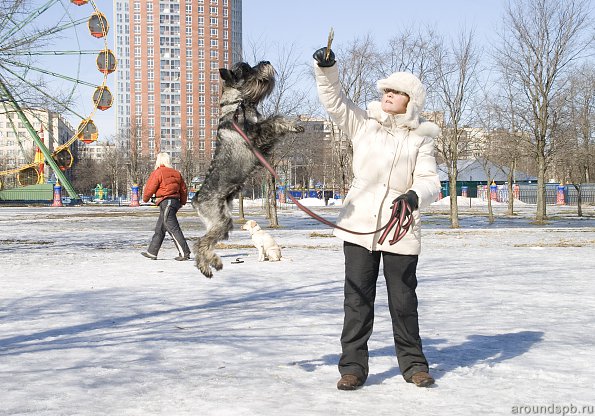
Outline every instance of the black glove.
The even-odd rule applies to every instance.
[[[412,211],[414,211],[418,209],[419,205],[419,199],[417,195],[414,190],[410,190],[396,198],[394,202],[399,202],[397,201],[405,200],[410,207]]]
[[[314,52],[313,57],[316,61],[319,67],[330,67],[334,65],[336,61],[335,62],[335,57],[334,53],[331,48],[329,55],[327,60],[326,55],[327,49],[328,48],[324,47],[319,49]]]

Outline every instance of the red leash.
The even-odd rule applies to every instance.
[[[391,207],[392,211],[390,221],[379,229],[369,232],[359,232],[347,229],[336,224],[320,216],[302,204],[288,192],[287,195],[294,204],[300,209],[316,220],[326,225],[352,234],[361,235],[366,235],[373,234],[385,230],[378,241],[381,245],[393,228],[396,227],[393,239],[389,240],[389,244],[393,245],[403,238],[413,223],[412,209],[405,200],[394,201]],[[241,136],[261,163],[273,176],[277,181],[281,182],[280,178],[276,172],[259,150],[254,147],[251,141],[241,128],[237,125],[235,121],[232,122],[233,127]]]

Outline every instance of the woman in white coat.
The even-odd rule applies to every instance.
[[[412,73],[398,72],[376,83],[382,95],[381,101],[370,103],[367,110],[361,109],[343,94],[334,54],[323,47],[314,53],[316,81],[320,100],[333,120],[350,139],[353,146],[353,180],[339,216],[338,225],[346,230],[364,233],[379,229],[390,221],[393,202],[404,200],[412,210],[413,225],[401,240],[393,244],[387,239],[380,244],[381,233],[362,235],[336,229],[334,234],[344,241],[345,271],[344,304],[344,322],[341,338],[342,352],[339,363],[340,379],[336,387],[341,390],[353,390],[364,384],[369,373],[367,343],[372,333],[377,279],[382,259],[396,352],[400,369],[405,380],[423,388],[434,383],[423,351],[419,333],[416,289],[417,283],[416,270],[421,244],[419,209],[427,206],[437,199],[440,189],[434,154],[434,139],[440,132],[438,125],[420,119],[426,96],[424,85]]]

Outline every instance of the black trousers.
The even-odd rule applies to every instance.
[[[395,348],[400,370],[406,380],[419,371],[428,371],[428,364],[422,350],[422,344],[419,334],[416,288],[417,284],[416,271],[418,255],[401,255],[378,251],[372,252],[358,245],[344,242],[345,266],[344,307],[344,323],[341,337],[342,353],[339,363],[340,375],[353,374],[365,381],[369,372],[369,356],[367,343],[373,331],[374,313],[374,306],[380,262],[382,257],[384,273],[388,295],[388,304],[392,320],[392,325]]]
[[[169,198],[164,200],[159,204],[160,214],[155,227],[155,231],[149,246],[148,251],[151,254],[157,256],[167,231],[172,238],[180,255],[185,255],[190,254],[190,250],[177,219],[177,212],[181,207],[180,199]]]

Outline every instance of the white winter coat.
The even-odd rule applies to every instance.
[[[353,180],[337,222],[341,227],[358,232],[375,231],[390,220],[392,200],[411,189],[419,196],[419,208],[426,207],[437,199],[440,187],[434,155],[434,139],[440,131],[436,124],[421,120],[420,116],[425,100],[425,89],[419,80],[410,73],[397,73],[377,82],[379,89],[390,88],[405,92],[410,96],[406,114],[391,115],[382,111],[380,102],[370,102],[367,111],[358,107],[344,95],[339,81],[337,65],[322,68],[314,64],[319,97],[332,119],[351,140],[353,145]],[[335,229],[334,234],[345,241],[357,244],[370,250],[412,255],[419,254],[421,247],[420,214],[417,209],[413,214],[414,224],[402,240],[393,245],[388,244],[394,235],[392,231],[381,246],[378,242],[381,232],[370,235],[358,235]]]

